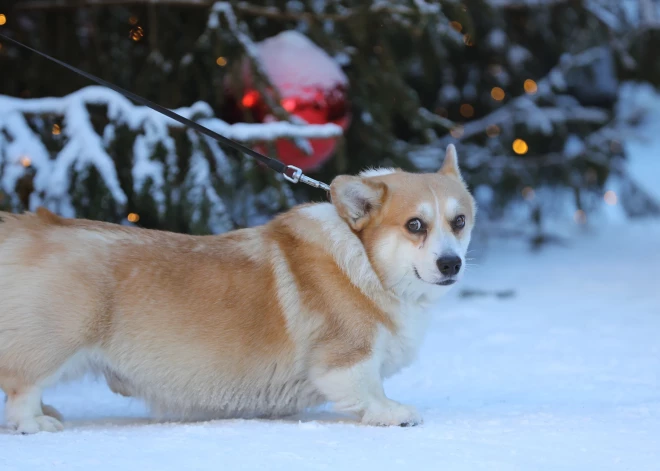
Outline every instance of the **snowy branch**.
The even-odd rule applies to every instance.
[[[127,200],[125,192],[121,187],[114,162],[107,149],[119,125],[125,125],[138,134],[133,147],[133,179],[136,193],[149,178],[155,187],[154,199],[158,205],[164,204],[164,197],[159,193],[165,184],[167,162],[176,162],[176,149],[170,131],[183,125],[146,107],[136,106],[123,96],[105,87],[91,86],[61,98],[22,99],[0,95],[0,133],[7,136],[0,143],[0,188],[12,194],[18,180],[24,176],[27,167],[36,171],[34,182],[33,205],[44,204],[71,216],[73,211],[69,192],[73,172],[84,173],[90,168],[96,169],[116,203],[123,207]],[[209,104],[198,102],[191,106],[174,110],[180,115],[194,120],[228,138],[244,142],[272,141],[281,138],[323,138],[341,136],[342,130],[338,125],[301,125],[285,122],[276,122],[264,124],[229,124],[214,117]],[[63,136],[61,150],[55,153],[48,150],[41,135],[30,126],[29,118],[34,118],[43,123],[46,118],[62,118],[64,125],[56,131]],[[100,136],[93,128],[88,110],[89,105],[106,105],[109,122]],[[228,166],[217,146],[212,146],[216,166],[221,170]],[[150,158],[159,144],[168,154],[164,164]],[[194,168],[207,172],[206,167],[196,157]]]
[[[534,8],[543,7],[548,7],[564,3],[568,3],[570,0],[488,0],[488,3],[492,6],[497,8],[512,9]]]

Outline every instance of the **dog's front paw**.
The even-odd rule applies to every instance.
[[[15,426],[17,432],[25,435],[30,434],[34,434],[40,432],[55,432],[62,431],[64,428],[63,424],[58,420],[48,415],[42,415],[24,419],[17,423]]]
[[[389,401],[381,404],[376,404],[368,408],[362,416],[362,423],[369,425],[384,426],[414,426],[422,423],[422,419],[420,415],[414,407],[405,405],[393,401]]]

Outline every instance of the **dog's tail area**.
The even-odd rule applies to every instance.
[[[59,226],[66,225],[67,221],[59,216],[40,206],[34,213],[17,214],[0,211],[0,244],[7,240],[14,232],[23,232],[27,227],[44,226]]]

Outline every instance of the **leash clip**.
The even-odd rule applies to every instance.
[[[283,171],[283,175],[285,179],[293,183],[297,183],[301,182],[306,184],[315,188],[320,188],[330,192],[330,186],[324,183],[304,175],[301,169],[292,165],[287,165],[284,173]],[[288,173],[290,169],[292,172]]]

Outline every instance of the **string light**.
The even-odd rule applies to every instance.
[[[457,139],[461,138],[464,134],[464,130],[463,126],[459,125],[458,125],[453,128],[450,131],[451,136]]]
[[[129,213],[127,216],[127,220],[132,223],[136,223],[139,221],[140,217],[137,213]]]
[[[577,224],[585,224],[587,220],[586,214],[583,210],[579,209],[574,214],[574,219]]]
[[[4,14],[0,14],[0,26],[6,24],[7,20],[6,16]]]
[[[132,28],[130,31],[129,36],[132,40],[136,42],[141,40],[143,38],[144,34],[143,28],[140,26],[135,27],[137,28]]]
[[[243,106],[248,108],[253,106],[256,104],[258,97],[258,92],[254,91],[251,91],[246,94],[243,97],[241,102]]]
[[[527,143],[524,140],[520,139],[515,139],[512,145],[513,150],[516,154],[521,155],[523,155],[527,153],[529,148]]]
[[[461,32],[463,28],[461,24],[457,21],[452,21],[451,20],[450,25],[455,31],[460,32]]]
[[[138,22],[138,18],[134,16],[131,16],[129,19],[129,24],[134,25],[136,25]]]
[[[31,166],[31,159],[27,156],[23,156],[20,158],[20,162],[23,167],[27,167],[26,168]]]
[[[503,89],[499,87],[493,87],[491,91],[491,96],[494,100],[498,101],[502,101],[505,97],[505,93]]]
[[[463,117],[467,118],[471,118],[474,114],[474,109],[472,105],[468,104],[462,104],[460,107],[460,113]]]
[[[489,125],[488,125],[486,129],[486,133],[489,138],[494,138],[500,135],[500,129],[498,125],[493,124]]]
[[[54,124],[52,128],[52,134],[54,135],[58,135],[61,133],[61,129],[59,125],[58,124]]]
[[[221,67],[222,67],[226,66],[228,61],[227,60],[225,57],[221,56],[216,59],[216,64]]]
[[[606,204],[611,205],[616,205],[618,200],[617,196],[615,192],[611,190],[608,190],[604,195],[604,200]]]
[[[532,201],[535,197],[535,193],[534,189],[528,186],[528,187],[523,188],[522,193],[523,198],[528,201]]]
[[[296,103],[295,99],[291,98],[286,98],[281,101],[281,103],[282,107],[288,112],[290,112],[294,111],[296,107]]]
[[[527,94],[534,94],[538,91],[538,87],[535,81],[530,79],[526,79],[528,80],[525,80],[523,85],[524,89]]]

